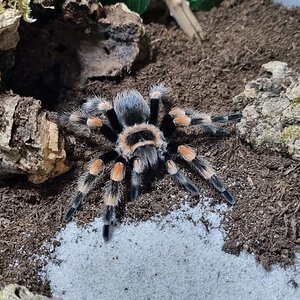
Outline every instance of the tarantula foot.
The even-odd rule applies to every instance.
[[[67,222],[69,222],[72,218],[76,211],[77,210],[73,207],[70,207],[66,213],[64,217],[64,221]]]
[[[211,119],[213,122],[224,123],[230,121],[236,121],[240,120],[243,116],[242,113],[234,113],[224,116],[215,116],[211,117]]]
[[[131,203],[132,202],[136,200],[137,200],[137,199],[139,196],[139,190],[133,187],[130,189],[130,195],[129,199]]]
[[[215,134],[213,134],[217,137],[223,138],[224,137],[229,137],[231,135],[230,132],[222,128],[218,128]]]
[[[110,205],[108,205],[104,214],[104,219],[103,234],[103,238],[106,242],[110,240],[112,234],[112,230],[113,228],[116,224],[116,216],[115,207]]]
[[[110,229],[111,225],[104,225],[103,228],[103,238],[105,242],[108,242],[110,239],[111,235],[111,231]]]
[[[113,231],[114,227],[116,226],[116,222],[113,222],[112,220],[111,224],[104,224],[103,227],[102,235],[105,242],[108,242],[111,238]]]
[[[234,205],[236,202],[236,200],[231,193],[227,190],[225,190],[225,191],[221,193],[224,198],[229,204]]]

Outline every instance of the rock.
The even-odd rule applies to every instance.
[[[0,300],[60,300],[57,298],[49,298],[45,296],[34,294],[29,291],[26,287],[15,284],[11,284],[6,286],[0,292]]]
[[[244,106],[243,113],[243,117],[237,126],[240,136],[257,148],[265,148],[285,154],[289,154],[294,159],[300,160],[300,75],[288,67],[286,63],[277,61],[272,61],[262,66],[262,76],[246,85],[244,92],[234,98],[233,101]]]
[[[41,183],[68,170],[68,167],[65,165],[66,153],[64,149],[64,139],[60,134],[56,123],[48,118],[47,113],[41,109],[40,102],[32,98],[16,95],[8,93],[0,94],[0,177],[7,176],[14,174],[27,174],[30,181],[34,183]]]

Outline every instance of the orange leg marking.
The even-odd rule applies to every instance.
[[[176,107],[172,109],[169,113],[171,116],[176,117],[184,117],[185,115],[185,111],[183,109]]]
[[[99,104],[99,109],[105,111],[110,110],[112,107],[110,103],[108,102],[104,102]]]
[[[98,118],[88,118],[86,124],[88,125],[86,126],[93,127],[101,127],[102,125],[102,121]]]
[[[173,175],[177,173],[178,171],[176,164],[173,162],[175,161],[169,160],[167,162],[167,170],[170,175]]]
[[[102,160],[98,159],[94,161],[93,161],[90,166],[89,171],[90,174],[94,175],[98,175],[101,169],[103,164]]]
[[[125,168],[123,163],[119,162],[118,162],[116,163],[115,163],[111,172],[111,179],[114,181],[122,181],[124,178],[124,174]]]
[[[175,125],[184,126],[189,126],[191,123],[191,118],[190,118],[186,116],[181,116],[183,117],[176,117],[173,121]]]
[[[185,160],[189,162],[193,161],[194,160],[196,156],[196,152],[192,149],[189,147],[182,145],[178,147],[178,152],[184,159]]]

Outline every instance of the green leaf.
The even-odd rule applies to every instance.
[[[196,10],[209,10],[214,7],[218,5],[223,1],[221,0],[188,0],[188,1],[190,4],[191,9]]]
[[[100,2],[105,5],[113,4],[121,2],[126,4],[129,9],[133,11],[139,13],[137,14],[142,14],[148,7],[150,3],[150,0],[125,0],[121,1],[113,0],[104,0]]]

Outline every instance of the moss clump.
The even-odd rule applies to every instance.
[[[282,131],[280,135],[281,135],[284,140],[299,139],[300,139],[300,126],[296,125],[290,125],[292,126],[285,127]]]
[[[5,11],[5,9],[10,8],[17,10],[20,12],[23,18],[26,22],[33,22],[36,20],[30,17],[31,8],[30,10],[30,1],[32,0],[4,0],[0,5],[0,13],[6,12]]]
[[[298,97],[294,99],[291,101],[294,105],[300,104],[300,97]]]

